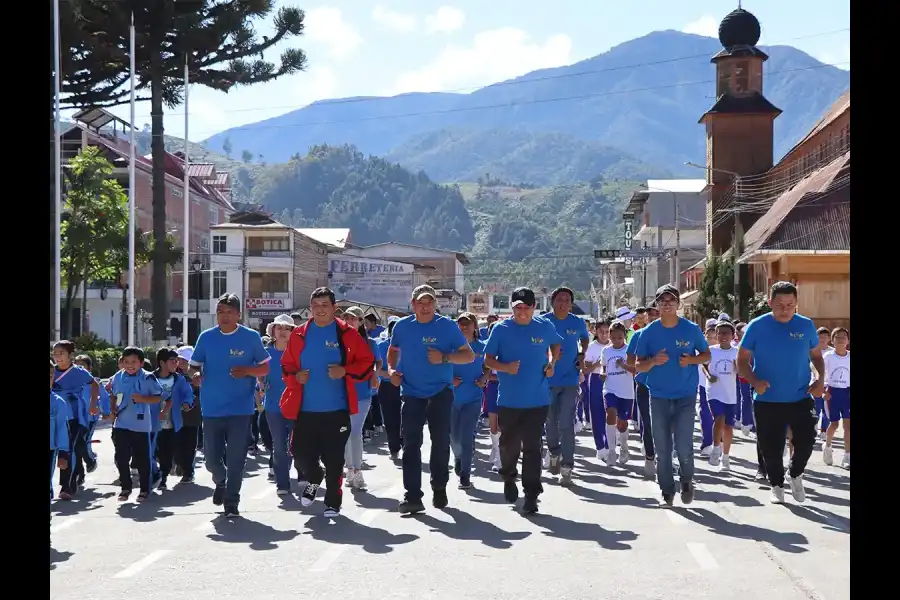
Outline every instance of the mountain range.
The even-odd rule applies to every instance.
[[[414,93],[391,97],[360,97],[321,101],[280,116],[224,131],[202,142],[209,151],[218,152],[227,138],[238,156],[245,151],[271,162],[283,162],[317,144],[353,144],[363,153],[381,155],[412,169],[423,169],[436,181],[472,181],[476,174],[489,173],[509,180],[533,182],[542,185],[583,181],[597,174],[633,179],[670,174],[690,176],[685,161],[704,162],[705,137],[697,119],[714,103],[715,69],[709,59],[722,48],[716,39],[673,31],[660,31],[621,44],[604,53],[569,66],[540,70],[469,93]],[[849,87],[850,72],[822,63],[796,48],[781,45],[761,48],[771,57],[765,66],[764,87],[766,97],[785,112],[775,122],[776,159],[803,137],[833,101]]]

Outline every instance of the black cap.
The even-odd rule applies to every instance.
[[[515,307],[519,304],[524,304],[532,307],[536,305],[536,300],[534,292],[530,288],[524,287],[519,287],[514,290],[511,295],[510,302],[511,307]]]
[[[671,284],[665,284],[657,289],[655,296],[657,303],[661,297],[666,294],[672,295],[676,300],[680,299],[680,292],[676,287]]]

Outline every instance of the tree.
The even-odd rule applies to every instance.
[[[132,0],[128,2],[110,2],[106,0],[70,0],[61,15],[64,53],[63,64],[63,90],[67,107],[118,106],[128,102],[130,27],[133,15],[135,27],[137,88],[141,101],[150,101],[153,208],[153,268],[151,286],[154,340],[165,340],[169,313],[166,280],[167,262],[166,241],[165,159],[163,109],[179,105],[183,97],[183,76],[187,57],[191,83],[226,92],[236,86],[266,82],[306,68],[306,57],[302,50],[295,48],[284,49],[278,66],[264,59],[263,53],[285,39],[302,34],[304,13],[296,7],[281,7],[273,17],[273,35],[258,38],[253,24],[273,13],[275,0],[192,0],[188,1]]]
[[[694,305],[695,311],[704,319],[710,318],[719,308],[716,286],[721,263],[721,258],[714,254],[707,258],[706,265],[699,286],[699,291],[697,300]]]
[[[242,151],[241,156],[242,161],[246,164],[248,164],[252,162],[254,157],[252,152],[250,152],[250,151],[246,149]]]
[[[222,144],[222,149],[224,152],[226,157],[230,159],[233,148],[232,144],[229,137],[226,137]]]
[[[734,280],[735,268],[733,256],[725,259],[721,260],[715,283],[715,294],[718,301],[717,306],[718,310],[736,318],[734,311]]]

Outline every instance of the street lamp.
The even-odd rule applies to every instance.
[[[200,330],[200,296],[202,284],[202,280],[201,278],[203,263],[201,259],[198,257],[191,262],[192,271],[196,274],[195,311],[195,317],[198,334]],[[185,333],[185,337],[189,339],[189,331]],[[191,343],[195,343],[197,338],[195,338]]]

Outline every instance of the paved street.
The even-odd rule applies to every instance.
[[[819,442],[807,474],[808,501],[800,508],[789,496],[784,506],[768,505],[768,489],[752,481],[756,457],[752,441],[740,439],[732,453],[732,473],[722,474],[698,457],[697,498],[689,508],[657,509],[658,487],[641,476],[644,461],[633,459],[626,468],[600,466],[589,433],[580,433],[575,486],[565,489],[547,479],[539,516],[524,517],[503,502],[500,478],[487,472],[488,438],[481,436],[473,490],[458,492],[451,474],[450,507],[441,511],[431,508],[423,515],[402,518],[395,510],[402,491],[400,471],[380,447],[367,447],[369,493],[346,494],[342,518],[332,522],[322,517],[322,501],[303,512],[297,499],[280,500],[265,474],[265,459],[249,459],[241,503],[242,518],[229,523],[211,503],[212,483],[200,460],[197,483],[153,496],[146,504],[117,503],[109,429],[97,433],[100,466],[75,501],[53,504],[51,594],[53,600],[143,598],[188,600],[205,598],[275,600],[306,594],[327,597],[351,596],[355,600],[424,600],[568,598],[642,599],[839,600],[849,599],[849,471],[822,464]],[[638,450],[637,434],[631,434],[632,457]],[[836,442],[836,463],[843,452]]]

